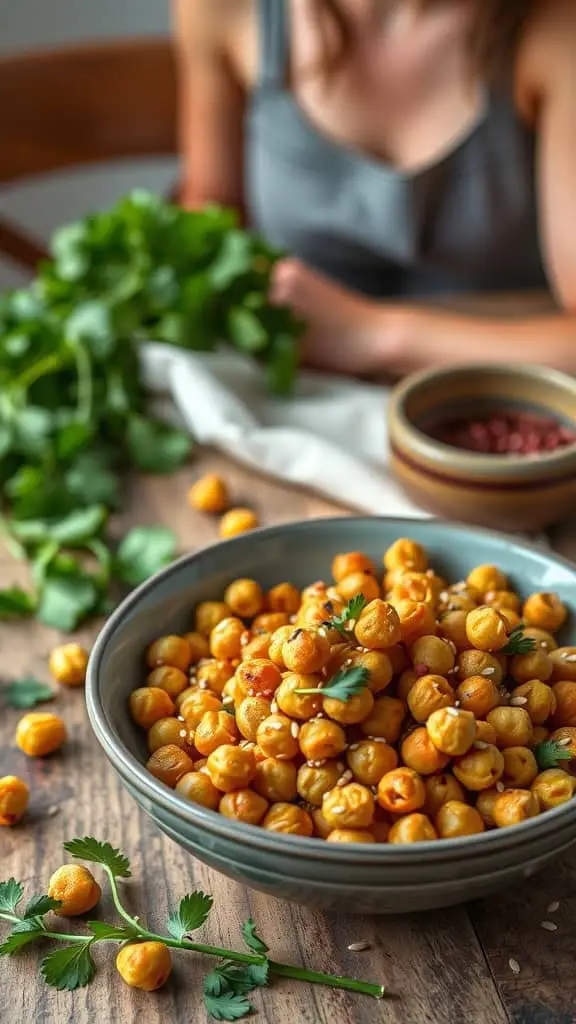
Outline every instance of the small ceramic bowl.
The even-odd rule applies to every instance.
[[[560,521],[573,513],[576,506],[576,444],[543,454],[529,455],[487,455],[462,450],[433,439],[426,431],[434,425],[462,416],[490,415],[498,411],[529,411],[553,417],[566,426],[576,427],[576,379],[548,368],[527,366],[476,365],[428,371],[409,377],[394,390],[389,406],[389,431],[392,469],[405,492],[420,506],[440,516],[508,531],[536,531]]]
[[[405,846],[341,844],[276,833],[234,821],[188,801],[150,775],[144,765],[148,755],[144,734],[132,723],[128,708],[129,692],[142,684],[144,648],[160,634],[189,630],[194,607],[200,601],[218,597],[235,577],[255,577],[265,589],[285,579],[301,587],[316,579],[328,579],[335,553],[362,549],[379,564],[385,549],[398,537],[410,536],[425,546],[435,568],[450,580],[462,579],[476,564],[491,563],[503,568],[522,597],[536,590],[557,591],[567,605],[576,611],[576,574],[571,564],[545,550],[486,531],[434,521],[367,518],[340,518],[284,525],[249,533],[184,557],[132,593],[111,616],[95,644],[89,664],[86,691],[89,716],[99,742],[129,792],[162,830],[191,854],[221,872],[249,886],[295,902],[339,912],[399,913],[445,906],[476,898],[527,878],[576,841],[576,801],[514,827],[468,837]],[[576,643],[574,625],[565,628],[562,643]]]

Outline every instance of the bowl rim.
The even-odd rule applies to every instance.
[[[507,454],[499,455],[462,450],[435,439],[416,426],[406,413],[406,402],[415,390],[435,381],[486,373],[497,374],[504,378],[519,377],[539,379],[544,375],[552,385],[573,395],[576,402],[576,380],[567,374],[549,367],[536,365],[520,365],[480,362],[471,364],[456,364],[412,374],[394,388],[390,399],[389,418],[392,422],[391,439],[402,453],[405,447],[410,447],[421,457],[450,466],[451,470],[469,477],[493,472],[497,476],[503,476],[512,469],[516,472],[523,469],[528,476],[532,471],[549,469],[556,472],[563,468],[573,472],[576,453],[576,441],[555,451],[522,455]],[[394,417],[398,421],[394,430]]]
[[[106,649],[124,620],[159,582],[168,579],[215,548],[232,549],[265,537],[272,538],[281,534],[320,530],[346,523],[353,529],[364,524],[379,522],[398,525],[399,536],[405,536],[410,528],[423,522],[431,529],[447,527],[459,534],[475,533],[503,544],[509,543],[552,561],[575,573],[576,564],[552,551],[549,555],[537,544],[489,528],[473,527],[443,519],[425,519],[366,515],[362,516],[335,516],[294,521],[258,528],[227,540],[220,540],[182,556],[136,588],[121,602],[102,627],[92,648],[87,669],[85,697],[90,724],[100,745],[122,780],[127,774],[131,785],[147,803],[161,807],[186,825],[265,851],[324,860],[329,864],[345,864],[349,859],[365,864],[391,865],[424,859],[429,863],[497,852],[509,846],[518,847],[529,843],[536,835],[551,832],[576,811],[576,799],[510,828],[492,830],[468,836],[402,845],[352,843],[348,844],[331,844],[322,839],[277,833],[226,818],[217,812],[185,800],[152,776],[115,734],[114,726],[104,709],[99,691],[102,662]]]

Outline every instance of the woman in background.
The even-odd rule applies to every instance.
[[[184,202],[191,207],[211,200],[240,207],[248,223],[292,256],[277,265],[272,298],[290,305],[309,322],[303,353],[309,365],[356,374],[403,373],[427,366],[466,361],[541,362],[576,374],[576,3],[567,0],[176,0],[181,92],[181,136],[184,161]],[[515,319],[484,318],[443,311],[422,302],[426,295],[545,288],[555,293],[561,312]]]

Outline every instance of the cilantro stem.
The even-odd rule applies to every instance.
[[[90,357],[85,347],[81,344],[77,343],[74,348],[75,353],[78,381],[77,406],[77,412],[78,420],[84,424],[89,425],[92,417],[93,389],[92,375]]]
[[[42,923],[37,929],[42,932],[37,938],[49,938],[60,941],[65,941],[73,943],[86,943],[87,939],[85,935],[81,936],[60,932],[53,932],[45,929]],[[0,918],[14,924],[22,924],[24,919],[12,914],[5,912],[0,912]]]
[[[386,987],[373,983],[365,982],[347,977],[321,973],[291,965],[286,965],[270,960],[269,964],[270,972],[278,976],[289,977],[298,980],[367,995],[380,999],[384,997]]]
[[[12,386],[13,390],[21,389],[25,390],[42,377],[61,368],[62,364],[62,359],[53,353],[35,362],[16,379]]]

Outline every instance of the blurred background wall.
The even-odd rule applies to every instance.
[[[164,35],[169,31],[170,9],[169,0],[0,0],[0,56],[25,50],[56,48],[81,41],[136,35]],[[58,175],[8,188],[0,188],[0,210],[34,234],[46,239],[54,228],[65,221],[109,205],[135,185],[165,191],[175,177],[175,161],[162,159],[131,164],[110,165]],[[14,267],[0,260],[0,290],[23,283],[24,278]]]

